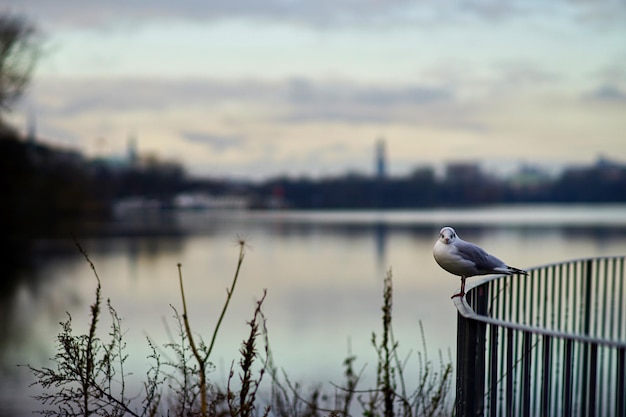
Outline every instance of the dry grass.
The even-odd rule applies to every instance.
[[[210,374],[215,369],[210,360],[223,319],[233,295],[245,255],[246,242],[238,238],[239,251],[234,276],[208,345],[193,330],[186,304],[182,266],[178,265],[182,313],[172,306],[175,331],[167,344],[160,346],[148,339],[152,364],[146,373],[142,388],[138,392],[128,393],[124,366],[127,359],[121,319],[108,299],[106,303],[110,319],[110,330],[106,341],[99,336],[99,325],[102,312],[101,284],[95,267],[84,250],[76,243],[92,270],[97,282],[94,301],[90,308],[91,319],[86,334],[75,335],[70,315],[62,324],[57,340],[57,353],[52,359],[55,367],[37,368],[28,365],[36,379],[34,384],[44,389],[36,398],[48,409],[40,413],[49,416],[212,416],[250,417],[256,416],[305,417],[328,416],[350,416],[358,413],[364,416],[397,416],[412,417],[449,415],[451,406],[449,398],[452,370],[451,360],[445,363],[440,352],[440,363],[437,369],[428,358],[423,330],[420,322],[422,351],[417,353],[418,367],[412,370],[407,369],[408,360],[400,361],[398,344],[394,337],[392,323],[393,290],[391,270],[384,280],[381,335],[372,334],[372,344],[377,354],[376,385],[363,390],[358,387],[365,368],[355,372],[356,356],[349,352],[344,362],[344,384],[331,384],[330,393],[316,385],[306,393],[301,385],[290,380],[287,373],[276,366],[270,351],[266,320],[262,310],[266,291],[255,305],[247,338],[242,342],[238,370],[232,363],[226,386],[221,388],[210,381]],[[420,382],[412,390],[408,389],[405,376],[414,372]],[[265,375],[270,377],[268,390],[260,389]]]

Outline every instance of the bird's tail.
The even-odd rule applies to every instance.
[[[513,267],[507,266],[507,268],[510,273],[524,275],[528,275],[528,272],[524,270]]]

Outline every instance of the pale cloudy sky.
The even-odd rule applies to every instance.
[[[137,136],[140,150],[183,162],[190,172],[218,176],[260,178],[282,174],[320,176],[352,171],[372,172],[374,142],[385,137],[391,173],[402,174],[417,165],[453,160],[501,161],[510,165],[520,161],[559,164],[563,162],[591,163],[600,155],[626,162],[626,2],[619,0],[315,0],[178,0],[127,1],[101,0],[1,0],[0,10],[23,14],[37,25],[44,37],[45,53],[37,68],[33,83],[13,117],[19,128],[25,129],[25,114],[36,114],[38,134],[54,142],[77,147],[89,155],[123,153],[129,136]]]

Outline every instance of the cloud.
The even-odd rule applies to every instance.
[[[261,2],[256,0],[207,1],[203,0],[152,0],[148,5],[143,0],[129,0],[122,2],[110,0],[60,1],[38,0],[5,0],[4,9],[32,16],[45,26],[90,28],[97,27],[132,26],[131,22],[202,21],[229,19],[247,19],[267,21],[279,21],[322,28],[332,26],[349,26],[439,24],[446,22],[453,24],[469,20],[498,21],[532,17],[544,17],[546,8],[564,15],[578,16],[581,21],[607,21],[624,20],[626,9],[622,3],[608,0],[600,0],[589,2],[574,0],[556,0],[546,6],[546,2],[521,0],[505,2],[498,0],[433,1],[421,0],[392,0],[388,1],[368,0],[266,0]]]
[[[539,64],[522,61],[508,61],[500,64],[497,69],[502,82],[508,84],[517,88],[529,86],[535,86],[549,84],[555,84],[560,82],[559,74],[542,68]]]
[[[626,91],[615,85],[606,84],[599,87],[593,91],[585,95],[586,99],[599,102],[622,103],[626,103]]]
[[[45,78],[47,79],[37,79],[32,87],[34,93],[47,104],[45,110],[58,116],[74,116],[86,113],[96,113],[100,111],[154,111],[163,110],[169,107],[188,107],[197,105],[210,106],[225,100],[267,100],[272,93],[271,85],[243,80],[229,83],[216,80],[187,79],[179,81],[143,78],[115,78],[69,79]]]
[[[94,80],[69,80],[39,81],[35,87],[39,101],[37,111],[55,117],[77,117],[81,115],[114,112],[162,112],[188,108],[227,109],[236,103],[241,110],[248,109],[272,114],[275,121],[289,123],[316,121],[370,122],[415,121],[416,112],[427,113],[429,108],[440,108],[455,101],[455,91],[440,87],[424,85],[409,85],[405,86],[360,84],[355,82],[319,81],[296,79],[284,81],[254,81],[248,80],[230,81],[199,79],[172,81],[141,79],[98,79]],[[205,141],[219,147],[215,141],[187,132],[186,139],[194,141]],[[241,112],[229,112],[236,117]]]
[[[212,151],[218,152],[222,152],[226,150],[241,147],[245,141],[245,138],[241,136],[229,135],[218,135],[213,133],[184,131],[180,133],[186,141],[207,145]]]
[[[430,106],[439,106],[445,103],[453,103],[455,99],[455,93],[447,88],[424,85],[364,85],[356,83],[338,82],[317,82],[301,79],[289,80],[286,86],[285,97],[293,106],[278,119],[284,122],[295,123],[317,121],[361,123],[385,123],[393,121],[402,121],[410,123],[416,120],[415,114],[409,115],[414,111],[424,111]]]
[[[426,105],[438,102],[452,100],[453,94],[448,90],[442,88],[419,86],[404,86],[399,88],[371,88],[363,89],[354,93],[352,97],[357,102],[378,106],[383,106],[399,104],[420,105]]]

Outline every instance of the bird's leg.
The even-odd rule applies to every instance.
[[[453,295],[451,298],[459,297],[463,297],[465,294],[465,281],[466,277],[465,276],[461,276],[461,289],[459,293]]]

